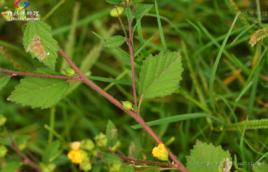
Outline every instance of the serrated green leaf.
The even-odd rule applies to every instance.
[[[151,56],[146,59],[141,69],[140,75],[139,88],[139,92],[141,96],[145,99],[164,96],[172,94],[179,87],[179,83],[182,78],[181,76],[182,74],[183,69],[180,54],[177,52],[163,52],[158,55],[154,56]]]
[[[53,37],[51,33],[51,29],[50,26],[45,23],[41,21],[31,21],[33,22],[28,22],[25,29],[24,28],[23,43],[24,47],[26,51],[30,53],[33,58],[36,58],[47,66],[54,69],[56,62],[56,61],[58,54],[59,47],[57,42]]]
[[[106,134],[108,141],[108,146],[114,146],[118,140],[118,131],[117,129],[113,123],[113,122],[109,120],[106,128]]]
[[[0,74],[0,92],[2,88],[3,89],[8,82],[9,82],[10,78],[9,76],[1,76]]]
[[[60,154],[61,153],[60,146],[60,142],[58,141],[54,141],[56,142],[53,142],[47,146],[42,156],[42,161],[47,163],[51,162],[57,158]]]
[[[225,171],[222,169],[226,169],[226,160],[231,161],[231,157],[229,152],[224,150],[219,146],[216,147],[211,144],[203,143],[199,141],[198,140],[191,152],[190,156],[187,157],[187,169],[191,172],[220,172]]]
[[[125,8],[125,14],[127,18],[128,21],[130,21],[134,19],[135,17],[132,12],[132,9],[130,7],[126,7],[128,8]]]
[[[117,35],[115,36],[113,36],[104,40],[104,46],[108,48],[112,48],[119,47],[125,42],[125,38],[123,36]]]
[[[139,4],[137,5],[136,14],[135,15],[136,19],[140,19],[147,13],[152,9],[153,5],[149,4]]]
[[[33,108],[48,108],[53,106],[62,98],[69,87],[69,85],[66,81],[54,79],[38,78],[27,77],[23,79],[22,79],[19,85],[17,85],[15,89],[11,94],[8,99],[9,100],[26,106],[30,106]]]
[[[120,4],[122,1],[123,0],[104,0],[108,3],[114,5]]]
[[[253,167],[253,172],[267,172],[268,170],[268,164],[262,163],[256,163],[258,164],[254,164]]]

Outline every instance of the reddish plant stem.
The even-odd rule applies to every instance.
[[[174,169],[174,167],[177,167],[173,165],[175,164],[165,163],[157,162],[153,161],[143,160],[139,160],[128,157],[124,155],[119,155],[120,159],[123,161],[133,165],[141,165],[139,164],[147,165],[151,165],[160,167],[165,168],[163,167],[167,168],[171,168]]]
[[[23,72],[17,71],[1,68],[0,69],[0,73],[3,73],[12,77],[21,76],[28,76],[32,77],[45,78],[55,79],[72,80],[80,80],[79,78],[75,77],[70,77],[62,75],[57,75],[43,74],[33,73],[27,72]]]
[[[118,156],[122,161],[135,166],[138,165],[150,165],[157,166],[161,168],[169,168],[176,169],[176,165],[172,163],[167,163],[156,161],[145,160],[141,160],[135,159],[131,157],[129,157],[125,155],[121,152],[120,151],[116,152],[112,151],[114,150],[109,149],[109,152]]]
[[[135,64],[134,57],[133,36],[134,38],[133,34],[132,21],[131,19],[129,22],[128,20],[128,30],[129,34],[128,36],[127,43],[129,51],[130,58],[131,70],[132,85],[133,99],[135,107],[136,109],[138,105],[137,100],[136,84],[135,71]]]
[[[148,134],[159,144],[163,143],[159,137],[156,134],[146,123],[140,115],[139,113],[129,110],[125,109],[121,103],[121,102],[116,99],[101,88],[92,81],[87,78],[80,70],[67,54],[61,49],[60,51],[59,49],[59,53],[73,69],[77,74],[80,78],[81,82],[82,82],[89,87],[97,92],[113,104],[120,109],[125,112],[130,116],[135,119],[137,123],[139,123]],[[187,172],[186,168],[184,166],[170,150],[166,148],[170,157],[173,161],[175,164],[176,168],[182,172]]]
[[[37,164],[21,152],[16,144],[14,142],[11,144],[11,148],[18,154],[21,159],[23,164],[27,165],[33,169],[37,172],[42,172],[42,171]]]

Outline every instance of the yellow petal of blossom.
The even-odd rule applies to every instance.
[[[73,150],[79,150],[81,145],[81,142],[77,141],[74,141],[76,142],[72,142],[70,145],[70,148]]]
[[[85,159],[86,161],[87,155],[87,154],[85,151],[81,150],[72,150],[67,154],[69,155],[67,155],[70,161],[74,164],[79,164],[83,162]]]
[[[124,11],[124,8],[122,7],[116,7],[114,8],[110,11],[110,15],[113,17],[118,17],[122,15]]]
[[[165,144],[159,144],[159,145],[153,148],[152,153],[153,157],[154,157],[158,159],[163,161],[167,161],[168,159],[168,153],[164,145]]]

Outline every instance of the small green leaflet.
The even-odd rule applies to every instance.
[[[151,56],[146,59],[142,66],[140,74],[139,91],[140,95],[145,99],[153,98],[156,97],[160,97],[172,94],[172,93],[178,89],[180,80],[182,79],[182,72],[183,70],[180,53],[176,52],[163,52],[155,56]]]
[[[54,141],[56,142],[53,142],[47,146],[42,155],[42,161],[46,163],[49,163],[56,159],[60,154],[61,153],[60,146],[60,142],[58,141]]]
[[[115,145],[118,140],[118,133],[117,129],[113,123],[113,122],[109,120],[106,128],[106,134],[108,141],[108,146],[111,147]]]
[[[11,77],[7,76],[0,75],[0,90],[4,88],[7,83],[9,82],[10,78]]]
[[[124,37],[119,35],[116,35],[109,38],[105,39],[104,40],[104,46],[108,48],[112,48],[119,47],[125,42],[125,38]]]
[[[27,77],[23,79],[22,79],[19,85],[17,85],[15,89],[11,94],[8,99],[8,100],[21,104],[25,106],[29,106],[33,108],[42,108],[42,109],[51,107],[55,105],[62,98],[69,87],[69,85],[66,81],[54,79],[38,78]]]
[[[59,49],[59,47],[57,41],[52,37],[51,30],[50,26],[45,23],[41,21],[32,21],[27,23],[25,30],[24,28],[23,43],[24,47],[26,51],[30,53],[33,58],[36,58],[47,66],[53,69],[54,69],[56,61],[58,55],[57,53]]]
[[[138,4],[137,7],[135,15],[136,19],[140,19],[147,13],[152,9],[153,5],[149,4]]]
[[[230,172],[230,170],[232,166],[230,153],[227,151],[225,151],[219,146],[216,147],[211,144],[203,143],[199,141],[198,140],[194,147],[191,151],[190,156],[187,157],[187,169],[191,172]]]

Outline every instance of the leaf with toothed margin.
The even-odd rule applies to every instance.
[[[64,96],[69,87],[69,85],[66,81],[55,79],[41,78],[25,77],[25,78],[21,80],[19,85],[17,85],[15,89],[7,99],[11,101],[25,106],[29,106],[33,108],[43,108],[41,109],[49,108],[57,104]]]
[[[216,146],[198,141],[197,142],[191,151],[190,156],[187,157],[187,169],[191,172],[230,172],[231,166],[232,168],[232,163],[230,154],[228,151],[224,151],[220,146]]]
[[[163,52],[155,56],[151,56],[146,59],[143,64],[141,70],[140,74],[139,87],[139,92],[141,96],[143,96],[144,99],[148,99],[156,97],[161,97],[166,96],[171,94],[176,90],[178,89],[180,80],[182,79],[182,72],[183,70],[180,53],[176,52]]]
[[[33,58],[36,58],[47,66],[53,69],[55,68],[56,61],[58,54],[57,55],[59,48],[57,41],[53,38],[51,30],[51,27],[44,22],[42,21],[32,21],[27,23],[25,29],[24,28],[23,43],[24,47],[26,51],[30,53]]]

